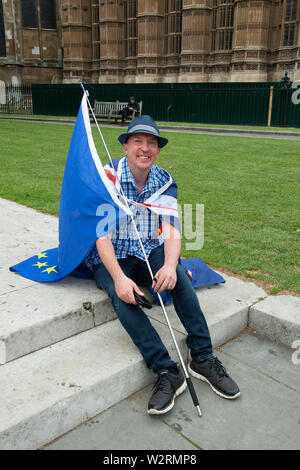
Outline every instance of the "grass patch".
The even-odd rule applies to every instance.
[[[300,216],[299,191],[300,169],[300,142],[290,141],[223,136],[163,132],[169,137],[169,144],[160,154],[158,164],[170,172],[179,184],[179,204],[196,203],[205,204],[205,240],[203,250],[189,252],[184,249],[185,242],[183,238],[183,256],[199,256],[209,265],[224,268],[234,273],[265,282],[272,288],[272,294],[287,289],[300,295]],[[51,214],[58,214],[60,191],[65,163],[73,126],[40,123],[0,121],[0,144],[1,151],[0,196]],[[112,156],[116,158],[123,154],[117,139],[121,130],[112,128],[102,128]],[[97,130],[93,128],[94,139],[103,164],[107,161]]]
[[[157,121],[158,126],[168,126],[191,127],[195,127],[214,128],[231,129],[250,130],[271,131],[290,132],[294,132],[299,133],[300,129],[298,128],[277,127],[257,126],[244,125],[224,124],[199,123],[189,123],[175,122]]]

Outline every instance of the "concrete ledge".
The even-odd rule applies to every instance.
[[[96,288],[94,281],[84,280],[69,277],[59,283],[43,284],[36,283],[20,290],[9,292],[0,296],[0,365],[45,347],[116,318],[116,314],[106,293]],[[226,284],[199,289],[197,293],[209,326],[214,346],[220,345],[242,331],[247,326],[248,318],[248,308],[261,297],[265,297],[266,293],[254,284],[244,282],[236,278],[225,276]],[[186,333],[175,311],[174,306],[169,306],[168,310],[173,327],[182,333]],[[150,317],[166,324],[162,311],[158,305],[148,312]]]
[[[154,374],[148,370],[139,352],[118,321],[113,321],[75,336],[11,362],[0,367],[0,450],[35,449],[59,436],[123,399],[150,383],[154,378]],[[154,320],[152,322],[174,358],[176,353],[167,327]],[[176,337],[183,354],[186,354],[184,335],[176,332]]]
[[[0,297],[0,365],[10,361],[99,325],[117,317],[106,294],[95,287],[94,281],[76,279],[70,277],[58,283],[44,284],[36,283],[28,288],[10,292]]]
[[[249,320],[249,327],[275,341],[278,341],[286,345],[291,346],[293,341],[300,338],[300,298],[289,295],[280,295],[278,296],[269,296],[264,300],[256,304],[250,309]]]

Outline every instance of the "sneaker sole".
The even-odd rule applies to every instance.
[[[159,410],[153,409],[147,410],[148,414],[155,415],[165,414],[173,408],[175,403],[175,398],[184,392],[187,386],[187,384],[185,380],[183,383],[175,393],[173,399],[171,403],[168,407],[163,410]]]
[[[199,374],[196,372],[188,365],[188,370],[191,375],[196,378],[199,379],[204,382],[208,383],[212,389],[215,393],[223,398],[231,400],[236,399],[239,395],[240,397],[240,392],[239,392],[232,396],[226,395],[214,387],[208,379],[200,374]]]

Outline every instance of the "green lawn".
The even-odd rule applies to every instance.
[[[189,252],[183,249],[183,256],[200,256],[208,265],[226,269],[233,273],[263,281],[271,287],[271,293],[287,290],[300,294],[300,143],[296,141],[261,139],[237,137],[162,132],[170,139],[169,145],[161,151],[158,163],[173,175],[179,185],[179,200],[181,204],[196,203],[205,204],[205,242],[202,250]],[[60,190],[67,153],[73,126],[25,122],[0,121],[0,196],[52,214],[58,214]],[[117,140],[120,130],[112,128],[103,128],[103,133],[113,157],[122,156],[122,150]],[[97,131],[93,128],[96,145],[103,163],[107,162]]]

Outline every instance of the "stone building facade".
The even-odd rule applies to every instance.
[[[61,33],[60,0],[0,0],[0,81],[7,84],[20,85],[20,84],[61,82],[63,77],[62,72],[62,46]]]
[[[0,80],[6,80],[13,75],[23,82],[49,82],[54,79],[68,83],[77,82],[83,78],[88,82],[111,83],[207,82],[266,81],[279,81],[287,69],[291,80],[300,79],[300,0],[79,0],[0,0]],[[25,9],[31,8],[31,24],[26,23]],[[35,23],[32,19],[36,10]]]

